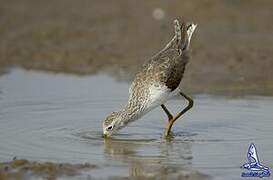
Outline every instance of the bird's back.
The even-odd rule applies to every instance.
[[[184,52],[186,53],[181,54],[175,49],[170,48],[165,51],[158,54],[153,57],[146,63],[144,65],[142,69],[139,73],[137,73],[135,78],[132,83],[131,88],[131,92],[135,90],[135,89],[146,88],[150,86],[148,85],[162,86],[166,86],[172,91],[176,89],[179,85],[183,76],[185,69],[185,67],[188,61],[189,57],[189,53]]]

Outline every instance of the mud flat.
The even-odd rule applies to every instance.
[[[223,0],[215,1],[207,0],[187,1],[174,0],[170,2],[156,1],[118,1],[95,0],[91,1],[85,0],[79,2],[71,0],[46,1],[36,0],[22,1],[18,0],[10,1],[0,1],[0,60],[1,72],[5,73],[8,68],[18,66],[30,69],[49,71],[59,73],[70,73],[86,75],[104,71],[119,79],[130,80],[145,60],[161,49],[172,36],[172,20],[177,17],[184,20],[194,21],[199,24],[197,31],[193,38],[192,47],[192,60],[188,66],[184,81],[184,89],[191,92],[231,95],[243,95],[247,94],[264,95],[273,95],[273,80],[272,76],[273,60],[273,26],[272,22],[273,16],[272,8],[273,4],[272,0],[254,1],[237,1]]]
[[[97,165],[92,165],[87,163],[83,164],[56,163],[50,162],[32,162],[22,159],[18,160],[13,160],[9,162],[0,163],[0,180],[14,180],[37,179],[46,179],[50,180],[61,179],[84,179],[88,180],[95,179],[102,179],[99,177],[96,178],[92,177],[92,170],[99,167],[95,166]],[[136,176],[137,179],[147,179],[151,180],[160,178],[183,179],[195,180],[202,179],[210,179],[209,176],[201,174],[196,171],[192,171],[186,170],[177,172],[176,170],[172,170],[168,172],[163,171],[163,172],[158,171],[158,174],[152,173],[150,175]],[[130,179],[130,177],[119,175],[121,176],[115,176],[109,177],[106,179]]]
[[[80,176],[84,176],[79,172],[84,171],[89,171],[95,168],[99,168],[95,165],[92,165],[87,163],[83,164],[74,164],[64,163],[42,162],[31,162],[27,160],[22,159],[16,160],[18,159],[15,159],[9,162],[0,163],[0,179],[2,180],[17,179],[17,180],[41,178],[51,180],[59,178],[57,177],[70,178],[74,177],[79,178]],[[92,177],[87,175],[85,179],[89,179]]]

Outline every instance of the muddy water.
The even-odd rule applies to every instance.
[[[0,77],[0,162],[9,161],[14,157],[36,161],[44,161],[78,163],[88,163],[98,165],[98,168],[85,173],[98,178],[142,176],[149,177],[173,177],[187,176],[198,179],[206,178],[206,175],[215,179],[238,179],[242,171],[239,167],[246,162],[246,152],[250,143],[254,142],[259,152],[260,161],[265,165],[273,169],[273,130],[273,97],[248,97],[236,98],[202,95],[194,95],[195,107],[174,125],[174,137],[170,142],[161,138],[167,118],[159,108],[148,114],[143,118],[123,130],[116,136],[111,139],[104,139],[100,136],[102,132],[101,125],[102,119],[111,111],[119,109],[127,100],[128,84],[123,82],[118,82],[108,76],[100,74],[95,76],[77,76],[28,71],[15,69]],[[175,113],[186,104],[181,98],[170,102],[166,105]]]

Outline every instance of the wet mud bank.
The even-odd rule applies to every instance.
[[[247,94],[264,95],[273,95],[273,80],[272,76],[273,60],[273,26],[271,22],[273,18],[272,0],[258,1],[230,1],[226,0],[214,1],[205,0],[189,1],[183,1],[175,0],[170,2],[152,1],[104,1],[98,0],[77,2],[72,0],[63,0],[46,2],[41,0],[32,0],[28,1],[1,1],[0,16],[0,39],[0,61],[1,73],[5,73],[5,69],[16,66],[32,69],[48,71],[59,73],[67,73],[87,75],[103,71],[119,79],[131,80],[144,61],[160,50],[173,35],[172,23],[173,19],[178,17],[182,20],[193,21],[199,25],[192,41],[192,59],[187,68],[183,84],[185,90],[194,93],[205,93],[231,95],[243,95]]]
[[[74,164],[64,163],[42,162],[33,162],[23,159],[19,159],[17,160],[16,158],[12,160],[13,161],[0,163],[0,179],[3,180],[17,180],[34,179],[38,179],[40,178],[45,179],[52,180],[56,179],[60,177],[65,178],[71,178],[72,180],[72,177],[77,178],[83,178],[82,170],[83,171],[91,171],[92,169],[99,168],[95,165],[92,165],[87,163],[83,164]],[[84,175],[87,177],[84,179],[91,179],[91,175]]]

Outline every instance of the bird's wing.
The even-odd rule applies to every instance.
[[[167,50],[159,56],[156,60],[160,69],[158,72],[159,80],[165,84],[172,91],[176,89],[179,85],[181,81],[182,80],[186,65],[189,59],[189,53],[186,51],[182,52],[181,50],[180,52],[174,49],[170,49],[168,50]]]

